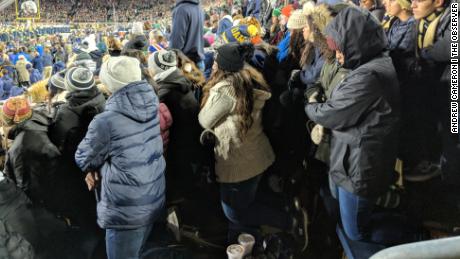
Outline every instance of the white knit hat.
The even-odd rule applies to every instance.
[[[100,72],[100,77],[101,81],[107,88],[112,94],[129,84],[133,82],[142,81],[142,73],[140,67],[140,62],[136,59],[131,57],[123,56],[118,57],[113,57],[109,58],[106,62],[102,64]]]
[[[157,74],[161,73],[169,69],[174,68],[177,66],[177,60],[175,52],[170,50],[166,50],[162,49],[164,50],[157,51],[150,55],[148,62],[149,69],[153,70],[154,73]]]
[[[303,29],[306,25],[307,27],[307,16],[304,14],[303,14],[302,10],[297,10],[293,12],[290,17],[287,24],[287,28],[291,30],[294,29]]]
[[[144,30],[143,28],[144,26],[142,22],[134,22],[133,25],[131,32],[132,34],[137,35],[142,35],[144,34]]]

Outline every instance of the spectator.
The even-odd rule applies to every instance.
[[[5,168],[5,174],[35,202],[47,201],[49,197],[49,191],[54,187],[53,182],[56,178],[55,171],[55,165],[60,154],[57,148],[52,144],[47,135],[48,131],[49,121],[45,116],[38,112],[33,112],[30,107],[27,100],[21,97],[9,98],[3,106],[2,115],[2,119],[6,126],[12,127],[8,129],[7,137],[13,142],[7,153]]]
[[[414,68],[415,74],[414,84],[418,92],[416,99],[420,114],[424,122],[420,124],[423,134],[418,138],[424,141],[420,147],[419,153],[422,160],[418,165],[413,176],[407,175],[405,180],[422,181],[439,175],[440,171],[437,162],[439,158],[438,143],[442,140],[442,170],[446,177],[446,183],[460,183],[459,173],[460,163],[458,158],[459,152],[459,140],[458,135],[450,133],[450,96],[449,92],[450,72],[450,41],[451,27],[449,0],[429,0],[425,1],[413,1],[411,6],[417,23],[417,41],[416,54],[417,62]],[[441,125],[440,139],[437,131],[438,125]],[[425,102],[429,99],[434,101]]]
[[[46,79],[51,77],[53,64],[53,58],[48,47],[47,46],[44,50],[44,54],[42,58],[43,60],[43,78],[45,78]]]
[[[162,154],[162,144],[158,114],[158,100],[151,86],[146,81],[141,81],[140,61],[129,57],[121,56],[111,58],[102,65],[100,76],[102,82],[113,95],[107,101],[105,111],[95,117],[89,126],[86,136],[80,144],[75,155],[76,163],[86,175],[86,181],[90,191],[97,187],[98,197],[97,214],[99,226],[106,230],[106,248],[108,258],[140,258],[142,248],[151,231],[153,223],[157,221],[164,208],[165,196],[165,184],[164,175],[165,163]],[[138,193],[143,193],[140,202]]]
[[[197,65],[203,72],[205,68],[204,63],[204,44],[203,33],[204,13],[200,4],[199,0],[176,0],[176,5],[173,11],[172,30],[170,38],[170,47],[174,49],[179,49],[188,57],[197,64]]]
[[[228,9],[224,8],[221,12],[221,18],[219,22],[217,33],[218,37],[219,36],[228,29],[230,29],[233,25],[233,20],[232,16],[229,15],[229,13]]]
[[[382,22],[385,12],[384,8],[381,2],[381,0],[360,0],[360,6],[365,9],[366,9],[373,14],[376,19],[380,22]]]
[[[292,225],[294,221],[284,212],[278,211],[254,200],[262,175],[268,170],[275,160],[275,156],[269,141],[263,130],[261,112],[265,103],[270,97],[269,89],[262,75],[253,68],[245,64],[245,59],[250,56],[253,49],[252,45],[232,43],[221,46],[217,51],[218,55],[214,67],[214,72],[205,88],[205,92],[199,117],[200,123],[205,130],[202,136],[202,140],[212,134],[215,139],[215,168],[217,180],[220,184],[221,200],[224,213],[229,221],[229,242],[235,242],[238,235],[244,231],[257,236],[257,227],[264,225],[275,226],[284,230],[298,229]],[[299,227],[306,231],[305,226]]]
[[[18,74],[18,80],[19,86],[26,87],[26,88],[30,86],[30,75],[28,70],[26,66],[30,63],[28,63],[23,55],[18,56],[18,60],[15,67]]]
[[[29,81],[31,85],[36,84],[34,83],[38,82],[42,80],[42,75],[38,70],[38,69],[33,68],[31,64],[27,64],[26,67],[26,68],[28,71],[30,76],[30,80]]]
[[[390,58],[384,51],[388,43],[383,30],[377,21],[358,8],[350,7],[340,12],[328,26],[326,30],[328,44],[336,53],[337,60],[343,67],[351,70],[325,103],[316,103],[316,96],[311,96],[305,109],[309,118],[332,131],[331,161],[330,172],[332,179],[338,186],[338,198],[342,223],[346,234],[352,240],[370,241],[383,244],[391,244],[412,241],[414,237],[411,232],[401,229],[383,226],[391,223],[392,215],[374,213],[374,208],[377,197],[385,193],[396,179],[392,173],[396,160],[399,114],[399,91],[395,70]]]
[[[93,218],[88,216],[89,212],[95,211],[94,196],[85,190],[84,181],[84,177],[75,162],[74,156],[78,146],[85,136],[89,124],[94,117],[96,115],[104,110],[105,100],[95,85],[92,72],[85,68],[70,68],[66,73],[65,79],[63,81],[60,73],[53,76],[51,81],[50,88],[61,88],[63,83],[68,92],[65,102],[57,107],[56,113],[53,125],[50,129],[50,139],[54,143],[61,153],[61,157],[57,166],[61,176],[56,180],[57,186],[52,190],[55,191],[53,208],[73,221],[77,221],[78,226],[84,223],[92,225],[92,221],[95,220],[95,213]]]

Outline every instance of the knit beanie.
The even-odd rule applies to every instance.
[[[65,79],[66,70],[62,71],[59,72],[50,77],[49,81],[48,82],[48,86],[50,89],[53,88],[58,88],[64,90],[66,90]]]
[[[142,73],[140,67],[140,63],[138,59],[126,56],[119,56],[117,57],[110,57],[106,62],[102,64],[100,74],[100,78],[102,82],[112,94],[129,84],[133,82],[142,81]]]
[[[243,68],[246,60],[251,57],[254,51],[254,46],[250,43],[230,43],[222,46],[217,49],[217,54],[216,61],[218,65],[219,69],[230,72],[237,72]]]
[[[289,4],[291,5],[288,5],[282,8],[281,10],[281,14],[282,14],[287,17],[290,17],[292,13],[294,10],[293,5]]]
[[[411,5],[411,1],[409,0],[396,0],[399,5],[400,5],[402,9],[408,10],[412,10]]]
[[[238,26],[234,26],[234,27],[228,29],[222,33],[222,38],[225,44],[226,43],[239,42],[239,43],[246,42],[250,41],[252,37],[253,37],[257,36],[258,32],[256,26],[252,25],[246,26],[248,25],[242,25]]]
[[[2,111],[2,118],[3,122],[9,126],[20,123],[29,119],[32,115],[32,111],[28,102],[26,98],[22,97],[14,97],[9,99],[3,104]]]
[[[133,25],[131,33],[134,34],[138,35],[142,35],[144,30],[144,26],[142,22],[134,22]]]
[[[88,68],[80,67],[73,67],[69,69],[68,69],[65,75],[65,85],[66,89],[70,92],[77,91],[81,91],[88,90],[95,86],[95,82],[93,77],[93,73]]]
[[[159,74],[169,69],[177,67],[177,60],[175,52],[170,50],[166,50],[162,49],[164,50],[157,51],[152,54],[149,58],[148,63],[149,68],[154,71],[155,74]]]
[[[281,10],[279,8],[275,8],[272,13],[272,16],[277,17],[279,17],[281,14]]]
[[[307,27],[307,17],[301,10],[298,10],[294,11],[289,19],[287,24],[287,28],[290,30],[297,29],[303,29],[306,25]]]

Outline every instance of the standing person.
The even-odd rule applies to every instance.
[[[199,0],[176,0],[176,4],[173,13],[172,31],[170,37],[170,48],[180,50],[193,61],[194,61],[203,72],[205,68],[204,63],[205,54],[204,56],[204,13]]]
[[[61,213],[72,220],[80,221],[77,223],[82,223],[90,211],[94,211],[94,198],[91,193],[85,192],[84,177],[75,162],[74,156],[79,144],[85,136],[89,124],[94,117],[96,115],[104,110],[105,99],[96,87],[92,73],[89,69],[80,67],[70,68],[66,73],[65,78],[61,78],[62,72],[54,75],[49,82],[50,92],[60,91],[63,83],[67,91],[66,101],[56,108],[53,124],[50,128],[50,140],[54,143],[61,153],[61,158],[58,164],[58,171],[61,172],[60,176],[56,181],[55,196],[56,198],[53,207]]]
[[[253,68],[245,64],[245,59],[253,54],[253,46],[248,44],[229,43],[217,49],[218,54],[214,67],[214,71],[206,87],[202,103],[202,108],[199,114],[199,121],[205,131],[202,135],[202,139],[211,134],[215,136],[215,169],[217,180],[220,184],[221,202],[224,213],[229,221],[229,231],[228,236],[229,242],[234,242],[241,232],[246,231],[257,236],[257,228],[261,225],[270,225],[285,230],[299,229],[292,223],[300,221],[293,220],[286,212],[256,201],[256,195],[262,175],[271,167],[275,160],[275,155],[268,139],[264,132],[262,124],[262,110],[266,102],[271,96],[269,88],[262,75]],[[302,224],[302,237],[306,237],[306,226]],[[305,223],[305,218],[299,222]]]
[[[166,159],[167,163],[167,182],[174,181],[177,188],[171,188],[168,193],[173,189],[175,195],[180,191],[185,193],[194,191],[194,187],[193,183],[197,182],[197,178],[193,169],[193,165],[198,165],[203,154],[203,148],[199,142],[199,137],[202,130],[198,122],[199,104],[195,97],[193,84],[178,67],[178,58],[173,50],[161,50],[152,54],[149,60],[149,69],[154,75],[154,80],[157,86],[160,102],[166,104],[170,111],[174,122],[170,130],[168,150]],[[181,160],[181,164],[176,162]]]
[[[32,111],[26,99],[22,97],[15,97],[7,100],[2,108],[2,116],[3,124],[9,128],[8,130],[4,129],[7,133],[7,137],[13,142],[6,155],[5,174],[21,189],[27,194],[32,201],[36,202],[47,201],[49,192],[53,187],[53,183],[56,177],[55,172],[57,162],[60,154],[57,148],[48,138],[48,131],[49,121],[46,116],[36,111]]]
[[[96,189],[98,200],[97,209],[98,225],[106,231],[106,246],[108,258],[139,258],[144,244],[151,231],[153,225],[163,211],[165,200],[165,185],[164,172],[165,166],[158,114],[159,101],[152,88],[146,81],[141,81],[142,74],[139,61],[134,58],[121,56],[109,58],[101,67],[100,78],[102,82],[112,94],[106,103],[105,111],[95,117],[88,127],[88,131],[85,137],[78,147],[75,157],[76,163],[86,175],[86,182],[90,190]]]
[[[28,70],[30,77],[29,81],[31,86],[37,82],[42,80],[42,75],[39,71],[39,70],[34,68],[31,64],[27,64],[26,67],[27,71]]]
[[[32,55],[33,58],[31,62],[33,66],[33,68],[38,70],[41,73],[39,74],[43,74],[44,69],[44,65],[42,55],[41,57],[38,51],[34,51]]]
[[[383,30],[379,23],[366,12],[358,8],[348,7],[340,12],[326,28],[327,42],[330,48],[335,50],[338,62],[345,68],[352,70],[331,93],[330,99],[323,103],[316,103],[315,95],[311,96],[305,109],[309,118],[320,125],[332,130],[330,169],[331,178],[338,187],[338,196],[342,225],[348,238],[382,244],[394,244],[415,241],[416,236],[407,222],[396,221],[399,217],[387,212],[378,212],[374,210],[377,198],[386,192],[396,180],[394,173],[398,142],[400,108],[397,76],[391,59],[386,52],[387,40]]]
[[[439,175],[439,168],[436,164],[440,157],[439,153],[442,153],[441,160],[442,171],[445,177],[445,183],[453,184],[458,186],[460,182],[460,160],[458,159],[460,151],[459,138],[458,134],[450,134],[450,127],[450,50],[451,37],[450,0],[434,0],[420,1],[414,0],[411,6],[417,23],[416,54],[417,62],[414,68],[415,74],[414,83],[417,88],[418,94],[417,102],[419,106],[422,123],[423,134],[420,139],[425,141],[420,145],[423,149],[424,160],[420,163],[414,175],[406,175],[406,180],[417,181],[423,181]],[[442,151],[438,151],[439,139],[437,130],[441,127]]]
[[[18,61],[16,63],[15,67],[18,74],[18,82],[19,86],[25,87],[29,87],[30,85],[30,76],[29,72],[26,67],[28,63],[23,55],[21,55],[18,57]]]
[[[47,47],[46,46],[44,50],[43,61],[43,78],[45,78],[46,79],[51,77],[52,73],[53,62],[53,58],[51,54],[50,49]]]

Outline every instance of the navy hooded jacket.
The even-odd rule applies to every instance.
[[[204,33],[204,12],[198,0],[177,0],[172,16],[173,17],[172,30],[170,37],[170,48],[180,50],[187,56],[195,62],[198,62],[204,60],[204,41],[203,37]]]
[[[75,158],[77,164],[83,172],[99,171],[101,175],[101,190],[97,207],[98,223],[102,228],[119,229],[134,229],[151,224],[156,220],[164,206],[165,198],[165,181],[164,177],[165,163],[163,156],[163,144],[161,139],[158,112],[159,101],[152,88],[146,81],[132,83],[117,91],[106,101],[105,111],[95,117],[89,126],[87,134],[78,147]]]

